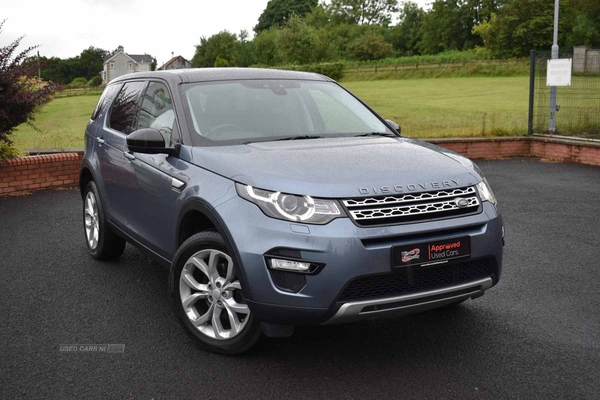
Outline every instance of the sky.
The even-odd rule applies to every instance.
[[[159,66],[170,59],[172,53],[191,59],[202,36],[208,37],[225,29],[238,34],[243,28],[252,35],[252,29],[269,0],[1,0],[0,21],[6,19],[0,38],[0,46],[4,46],[21,36],[25,36],[21,42],[20,51],[30,46],[39,45],[38,50],[41,56],[67,58],[76,56],[83,50],[91,46],[111,51],[122,45],[128,54],[149,54],[157,58]],[[424,6],[432,0],[412,0]]]

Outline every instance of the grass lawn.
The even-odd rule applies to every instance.
[[[392,119],[401,125],[403,135],[410,137],[449,137],[515,135],[526,134],[527,128],[528,100],[528,77],[466,77],[460,78],[416,79],[351,82],[344,82],[343,85],[364,101],[385,118]]]
[[[100,96],[100,94],[57,98],[41,108],[33,124],[40,129],[41,133],[36,131],[26,124],[20,125],[13,134],[12,138],[16,146],[21,149],[83,147],[83,140],[85,129]]]
[[[528,77],[467,77],[455,78],[389,80],[346,82],[342,84],[362,99],[384,117],[398,122],[402,127],[402,134],[411,137],[452,137],[506,135],[526,134],[527,124],[528,90]],[[57,98],[42,108],[36,116],[36,125],[43,133],[38,133],[26,125],[21,125],[13,135],[14,142],[20,148],[51,148],[82,147],[84,130],[100,95],[84,95],[71,97]]]

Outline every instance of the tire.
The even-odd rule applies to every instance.
[[[125,240],[115,235],[110,229],[106,221],[104,212],[95,182],[91,181],[87,184],[84,192],[83,213],[84,229],[84,233],[88,250],[92,257],[101,260],[109,260],[118,258],[124,251],[126,244]]]
[[[171,302],[177,317],[203,348],[216,353],[232,355],[242,353],[254,345],[260,337],[261,333],[259,321],[255,319],[247,305],[241,284],[237,276],[233,259],[224,240],[220,234],[214,231],[203,231],[188,238],[178,249],[171,267],[169,285]]]

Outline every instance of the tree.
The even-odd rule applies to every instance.
[[[40,57],[41,71],[41,78],[45,80],[61,84],[68,84],[73,78],[70,73],[70,69],[68,64],[63,60],[59,58],[55,57],[48,58],[44,57]]]
[[[251,65],[256,63],[256,54],[255,45],[253,41],[248,40],[249,35],[246,30],[241,30],[238,35],[237,50],[237,66],[242,67],[247,67]]]
[[[395,50],[402,56],[409,56],[419,54],[417,47],[421,39],[422,35],[420,28],[422,22],[425,16],[425,11],[416,3],[408,1],[404,3],[399,15],[399,23],[391,28],[388,33],[389,40],[392,44]]]
[[[590,47],[600,47],[600,2],[597,0],[569,0],[570,11],[566,18],[565,24],[573,28],[562,31],[566,36],[566,42],[569,47],[583,45]]]
[[[103,70],[104,62],[104,57],[109,53],[105,50],[91,46],[82,51],[80,55],[71,60],[73,72],[76,76],[84,77],[88,80],[97,75]]]
[[[191,62],[193,68],[220,66],[218,67],[231,66],[246,67],[256,62],[255,43],[248,41],[248,32],[244,30],[240,32],[239,36],[226,30],[224,30],[208,38],[202,37],[199,45],[196,46],[196,51]]]
[[[280,29],[268,29],[260,32],[253,40],[256,57],[256,61],[260,64],[270,66],[276,65],[280,63],[279,56],[277,49],[277,44],[280,32]]]
[[[321,5],[312,8],[310,12],[305,15],[304,18],[305,22],[309,25],[316,28],[323,28],[327,27],[330,23],[329,16],[325,8]]]
[[[393,47],[391,43],[386,42],[383,36],[375,33],[372,31],[367,31],[365,34],[349,43],[347,47],[347,52],[350,57],[355,60],[361,61],[382,59],[391,56],[393,51]]]
[[[254,28],[255,33],[259,33],[270,28],[283,26],[290,17],[294,14],[302,17],[307,14],[310,10],[318,5],[318,0],[270,0],[267,4],[267,6],[259,18],[258,23]]]
[[[507,0],[505,4],[498,9],[498,13],[493,15],[491,19],[474,27],[473,32],[481,37],[486,47],[494,57],[523,57],[528,55],[531,49],[550,49],[553,39],[554,0]],[[560,32],[569,32],[565,23],[568,19],[567,3],[563,1],[561,5],[561,11]],[[560,35],[559,45],[565,44],[565,35]]]
[[[193,68],[204,67],[214,67],[217,57],[226,62],[228,66],[236,65],[236,51],[237,37],[234,33],[224,30],[208,38],[202,37],[199,45],[196,46],[196,51],[191,62]],[[220,65],[222,65],[224,61],[220,61]]]
[[[385,26],[389,25],[391,21],[392,15],[398,11],[398,0],[331,0],[326,8],[332,20],[341,23],[364,24],[373,24]]]
[[[154,58],[153,56],[152,61],[150,65],[150,71],[155,71],[157,67],[157,61],[155,57]]]
[[[278,36],[277,46],[280,60],[285,64],[306,64],[317,61],[315,49],[319,46],[318,39],[315,28],[308,26],[298,15],[292,15]]]
[[[88,80],[100,74],[103,69],[104,57],[110,53],[102,49],[91,46],[84,50],[78,56],[66,59],[62,59],[54,57],[49,58],[43,57],[40,58],[41,70],[41,77],[45,80],[63,84],[68,84],[74,79],[78,77],[83,77]]]
[[[15,151],[10,147],[11,143],[9,136],[17,126],[23,123],[31,124],[34,119],[34,112],[36,108],[50,100],[51,96],[57,89],[55,85],[43,81],[36,76],[37,70],[37,64],[24,62],[28,54],[36,47],[30,47],[16,54],[15,53],[23,37],[20,37],[8,45],[0,48],[0,158],[14,155]],[[5,21],[5,20],[0,23],[0,35]]]
[[[425,16],[420,26],[422,38],[418,46],[419,50],[425,54],[433,54],[450,50],[465,50],[474,48],[483,43],[481,37],[473,33],[473,27],[490,19],[492,13],[498,8],[499,0],[434,0],[430,11]]]

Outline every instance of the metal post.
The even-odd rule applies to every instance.
[[[530,74],[529,97],[529,103],[528,126],[528,135],[532,135],[533,133],[534,104],[535,75],[536,51],[532,50],[530,53]]]
[[[556,116],[557,108],[556,104],[557,90],[557,86],[552,86],[550,89],[550,99],[549,122],[549,132],[553,134],[556,130]],[[554,25],[554,34],[551,59],[558,59],[559,54],[558,37],[559,8],[559,0],[555,0]]]

